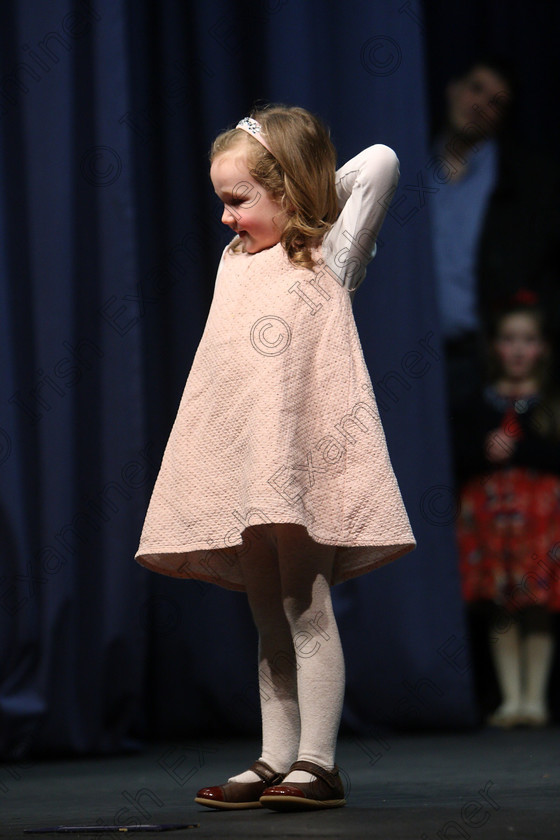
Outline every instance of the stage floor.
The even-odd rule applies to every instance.
[[[401,735],[385,733],[369,738],[346,737],[339,742],[338,759],[348,792],[346,808],[305,813],[278,814],[267,810],[220,812],[197,806],[192,800],[198,788],[222,782],[251,763],[258,754],[259,744],[251,741],[186,741],[151,745],[139,754],[115,757],[31,762],[20,765],[0,765],[0,838],[71,837],[63,834],[40,835],[24,834],[23,829],[60,825],[98,825],[142,823],[177,823],[198,824],[197,828],[135,834],[139,838],[262,838],[378,838],[382,840],[509,840],[560,840],[560,729],[556,727],[538,731],[520,730],[505,732],[488,729],[468,733]],[[99,833],[79,836],[114,840],[124,833]]]

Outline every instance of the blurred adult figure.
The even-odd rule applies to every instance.
[[[545,305],[560,310],[559,255],[556,232],[559,213],[557,197],[558,169],[528,153],[512,127],[517,88],[514,71],[504,62],[491,56],[475,60],[466,71],[450,81],[446,88],[446,110],[444,123],[434,142],[434,164],[443,175],[438,182],[438,191],[431,196],[433,243],[439,308],[446,355],[449,408],[452,420],[480,385],[483,375],[481,367],[483,326],[495,308],[521,288],[536,290]]]

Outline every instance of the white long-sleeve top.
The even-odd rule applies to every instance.
[[[336,172],[336,190],[341,211],[339,217],[323,239],[322,250],[325,263],[341,285],[351,291],[355,291],[365,277],[367,265],[375,254],[377,237],[398,182],[400,173],[398,158],[392,149],[381,143],[367,148],[351,159]]]

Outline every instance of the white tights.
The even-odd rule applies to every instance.
[[[345,678],[343,654],[331,600],[330,583],[335,547],[314,543],[303,526],[291,524],[271,524],[248,529],[240,560],[250,606],[259,634],[259,684],[262,718],[262,760],[280,773],[286,773],[295,759],[312,761],[327,769],[332,769],[335,763],[336,741],[342,708]],[[306,782],[316,777],[297,769],[285,781]],[[251,770],[229,780],[248,782],[259,779]]]
[[[502,702],[494,717],[530,714],[545,721],[548,717],[547,700],[547,688],[554,651],[554,641],[552,615],[542,607],[535,605],[515,616],[510,615],[500,608],[495,609],[490,635],[491,651],[502,696]]]

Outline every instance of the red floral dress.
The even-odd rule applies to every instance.
[[[560,478],[556,470],[560,443],[540,441],[531,430],[530,417],[539,397],[507,400],[492,389],[486,389],[485,397],[490,404],[483,413],[490,428],[473,433],[479,444],[489,431],[500,426],[511,439],[511,456],[499,466],[486,461],[487,470],[471,476],[463,485],[460,494],[460,511],[457,522],[457,531],[463,596],[467,602],[491,601],[515,612],[537,604],[551,611],[560,611]],[[547,459],[545,446],[551,447]],[[548,462],[551,470],[543,469]],[[531,460],[539,464],[531,467]],[[501,423],[496,421],[501,413]]]

